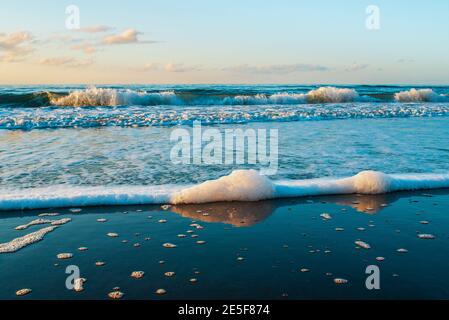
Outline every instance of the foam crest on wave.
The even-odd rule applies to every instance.
[[[449,173],[445,174],[387,174],[375,171],[364,171],[354,176],[345,178],[328,178],[300,180],[273,181],[254,170],[237,170],[229,175],[216,180],[211,180],[201,184],[189,186],[176,186],[172,185],[154,186],[94,187],[63,187],[41,188],[10,191],[0,191],[0,210],[16,210],[70,207],[156,204],[190,204],[209,203],[225,201],[257,201],[278,198],[344,194],[380,194],[392,192],[430,189],[449,188]]]
[[[395,100],[399,102],[449,102],[449,96],[441,94],[438,94],[431,89],[412,89],[408,91],[402,91],[395,94]]]

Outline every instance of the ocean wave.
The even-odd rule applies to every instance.
[[[438,94],[431,89],[411,89],[408,91],[402,91],[395,94],[395,100],[399,102],[449,102],[449,95]]]
[[[211,180],[198,185],[186,186],[165,185],[161,186],[87,187],[74,187],[62,186],[11,191],[0,191],[0,210],[16,210],[95,206],[134,205],[161,204],[192,204],[241,201],[258,201],[271,199],[326,195],[349,194],[382,194],[392,192],[432,189],[449,188],[449,174],[389,174],[373,171],[364,171],[354,176],[345,178],[327,178],[304,180],[295,180],[273,181],[254,170],[237,170],[229,175],[216,180]]]

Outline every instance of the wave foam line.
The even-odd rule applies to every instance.
[[[159,204],[194,204],[237,201],[257,201],[270,199],[325,195],[348,194],[382,194],[392,192],[432,189],[449,188],[449,174],[389,174],[373,171],[364,171],[352,177],[338,179],[328,178],[301,180],[273,181],[254,170],[237,170],[231,174],[216,180],[211,180],[201,184],[186,187],[170,185],[160,186],[93,187],[58,187],[0,192],[0,210],[17,210],[93,206],[136,205]]]
[[[144,186],[96,187],[62,186],[16,190],[0,192],[0,210],[16,210],[39,209],[54,208],[77,207],[102,206],[131,205],[161,204],[170,202],[170,195],[183,187],[166,185],[167,186]]]

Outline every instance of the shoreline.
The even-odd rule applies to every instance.
[[[363,171],[351,177],[343,178],[328,178],[297,180],[274,181],[255,170],[235,170],[231,174],[215,180],[211,180],[191,186],[171,185],[147,186],[119,186],[97,187],[63,186],[18,190],[0,194],[0,211],[43,209],[52,209],[74,207],[117,206],[130,205],[162,205],[205,204],[223,202],[251,202],[267,200],[321,196],[360,194],[367,195],[386,194],[403,191],[422,191],[449,189],[449,174],[444,173],[436,174],[387,174],[376,171]]]

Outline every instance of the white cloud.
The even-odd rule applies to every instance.
[[[147,43],[154,43],[154,41],[145,41],[139,40],[138,36],[144,33],[142,33],[134,29],[127,29],[121,33],[107,36],[103,38],[103,43],[107,45],[122,44],[128,44]]]
[[[87,54],[92,54],[96,52],[97,52],[97,50],[93,45],[85,43],[86,44],[81,44],[72,46],[71,49],[74,50],[78,50],[82,51]]]
[[[328,67],[319,65],[309,64],[294,64],[274,65],[254,66],[246,64],[241,65],[228,67],[222,69],[223,71],[243,73],[268,74],[285,74],[299,72],[308,72],[327,71],[332,70]]]
[[[367,64],[361,64],[355,63],[350,66],[346,68],[345,69],[346,72],[355,72],[363,70],[369,67],[369,65]]]
[[[202,69],[203,68],[199,65],[187,66],[183,64],[178,64],[168,63],[170,64],[166,64],[164,68],[166,72],[172,72],[179,73],[184,72],[201,71]]]
[[[414,61],[413,59],[401,58],[397,60],[397,63],[413,63]]]
[[[94,63],[93,62],[92,60],[78,60],[74,58],[70,57],[55,57],[53,58],[46,58],[39,60],[39,64],[47,66],[61,67],[74,68],[82,67],[86,67]]]
[[[160,69],[161,65],[158,63],[146,63],[144,67],[144,71],[155,71]]]
[[[75,30],[79,32],[92,33],[101,33],[109,31],[113,29],[112,27],[101,25],[97,25],[99,26],[91,26]]]
[[[0,33],[0,61],[7,62],[16,62],[21,61],[28,55],[32,53],[35,49],[31,45],[33,40],[33,36],[29,32],[23,31],[11,33],[10,34]]]

